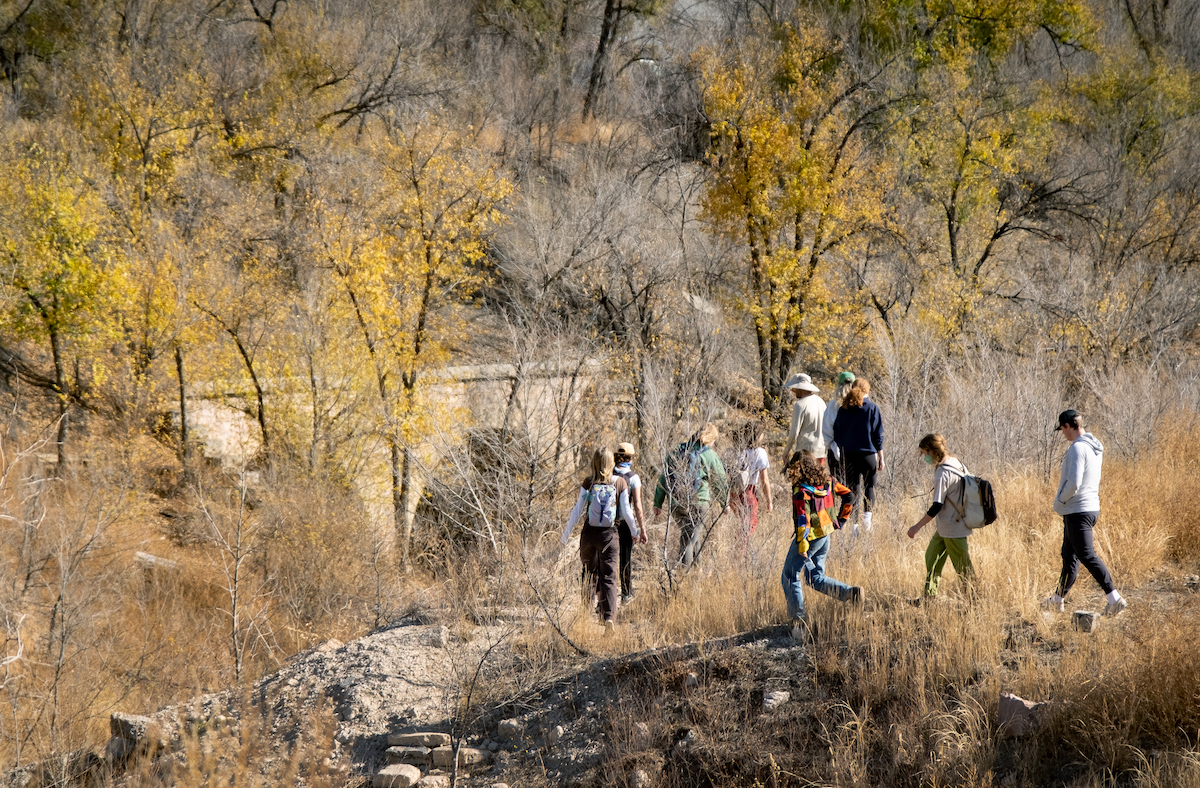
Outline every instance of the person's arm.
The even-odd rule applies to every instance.
[[[636,486],[631,486],[630,496],[632,508],[640,534],[638,541],[644,543],[648,540],[645,531],[645,521],[642,503],[640,477],[634,476],[639,480]]]
[[[1075,446],[1073,442],[1068,450],[1061,474],[1060,486],[1057,497],[1058,503],[1067,504],[1075,496],[1083,479],[1083,464],[1080,460],[1079,455],[1075,450]]]
[[[666,481],[665,470],[659,477],[656,486],[653,504],[653,513],[656,520],[660,517],[663,505],[667,496],[667,479]]]
[[[804,492],[797,486],[793,493],[793,515],[795,527],[795,535],[798,553],[802,556],[807,558],[808,538],[811,531],[808,523],[807,510],[803,500]],[[801,498],[798,503],[795,497],[798,490]]]
[[[587,497],[587,490],[581,488],[577,502],[571,513],[565,529],[560,537],[560,542],[566,546],[569,542],[570,535],[576,523],[581,516],[585,508],[585,504]]]
[[[627,485],[622,485],[623,489],[619,490],[618,499],[618,516],[630,525],[631,535],[635,540],[640,536],[641,532],[631,507],[630,504],[630,491]]]
[[[927,512],[915,525],[908,529],[907,534],[910,539],[915,538],[922,528],[934,519],[931,515]],[[940,510],[941,504],[935,504]]]
[[[715,500],[719,501],[723,509],[729,505],[730,487],[724,465],[715,451],[710,448],[705,452],[707,469],[710,487]]]
[[[772,512],[773,508],[771,484],[769,478],[769,468],[763,468],[760,472],[761,485],[763,489],[767,513]]]
[[[841,504],[838,514],[839,528],[843,525],[850,515],[853,509],[854,497],[853,492],[846,486],[834,480],[834,493],[841,499]]]
[[[796,443],[799,429],[800,414],[801,416],[799,401],[793,403],[792,416],[789,428],[787,440],[784,447],[783,463],[786,464]]]
[[[885,463],[883,450],[884,444],[884,430],[882,422],[882,416],[878,406],[873,406],[873,414],[871,438],[873,444],[877,449],[878,471],[885,471]]]
[[[934,475],[933,500],[925,515],[913,526],[906,532],[909,538],[915,538],[921,529],[935,518],[943,507],[946,493],[950,483],[950,478],[953,474],[939,466]]]

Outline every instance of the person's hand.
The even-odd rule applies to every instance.
[[[921,529],[921,524],[916,524],[909,528],[907,532],[907,536],[911,539],[915,538]]]
[[[652,522],[657,522],[661,519],[662,513],[662,509],[657,507],[653,509],[653,513]]]
[[[880,452],[878,455],[878,471],[883,472],[885,469],[885,464],[884,455]]]
[[[773,510],[773,502],[768,502],[764,511],[768,514],[772,512]]]
[[[648,543],[648,539],[645,529],[641,530],[637,539],[637,543],[644,544]]]

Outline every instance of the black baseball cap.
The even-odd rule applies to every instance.
[[[1065,426],[1070,426],[1076,428],[1077,421],[1080,414],[1075,409],[1069,409],[1060,413],[1058,417],[1058,425],[1054,431],[1060,431]]]

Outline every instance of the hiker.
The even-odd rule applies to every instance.
[[[826,454],[825,442],[822,436],[823,419],[825,410],[825,403],[817,395],[819,391],[808,374],[801,373],[792,376],[785,384],[785,388],[791,391],[795,398],[789,431],[783,454],[785,460],[792,456],[793,451],[810,451],[823,462]]]
[[[629,490],[628,494],[635,522],[620,518],[618,525],[619,543],[619,574],[621,601],[623,605],[628,603],[634,598],[635,592],[632,585],[632,552],[635,541],[644,544],[647,540],[641,496],[642,484],[639,475],[632,470],[632,462],[636,454],[633,445],[627,442],[618,443],[614,457],[615,465],[614,474],[626,481]]]
[[[729,485],[724,465],[712,447],[719,435],[717,427],[711,423],[707,423],[686,441],[680,444],[669,454],[656,486],[653,513],[655,522],[661,518],[663,505],[669,504],[671,517],[678,523],[680,531],[680,561],[686,569],[698,562],[707,532],[729,504]],[[721,507],[715,514],[711,513],[711,506],[714,502]]]
[[[842,601],[863,602],[864,594],[862,587],[848,585],[825,575],[825,565],[829,550],[831,533],[843,525],[853,506],[851,490],[830,478],[827,470],[812,453],[796,452],[788,462],[786,473],[792,487],[794,537],[785,560],[781,578],[789,616],[793,624],[792,635],[799,639],[804,632],[805,604],[801,580],[817,591]],[[833,515],[826,503],[830,493],[831,484],[835,495],[841,499],[840,511]]]
[[[918,448],[925,463],[935,466],[932,504],[920,520],[907,531],[908,538],[914,539],[924,526],[936,519],[936,529],[925,551],[926,578],[923,592],[925,598],[936,597],[945,561],[949,558],[957,574],[965,581],[973,580],[975,575],[968,548],[970,530],[963,521],[961,508],[956,511],[954,501],[963,499],[965,478],[969,473],[964,465],[948,451],[944,437],[939,434],[927,434],[919,441]]]
[[[1102,472],[1103,446],[1093,434],[1084,431],[1084,418],[1073,408],[1060,413],[1056,429],[1070,444],[1062,461],[1059,484],[1053,507],[1055,512],[1063,517],[1064,535],[1061,552],[1063,563],[1059,581],[1054,593],[1043,601],[1043,607],[1060,612],[1065,611],[1065,598],[1074,584],[1081,561],[1105,593],[1107,602],[1104,614],[1111,616],[1119,615],[1127,606],[1127,600],[1116,590],[1108,568],[1096,552],[1093,541],[1093,531],[1099,515],[1100,505],[1098,490]]]
[[[832,398],[827,402],[822,421],[822,438],[826,445],[827,459],[827,465],[833,478],[840,481],[845,480],[844,464],[841,460],[840,450],[835,441],[833,432],[835,420],[842,401],[855,379],[855,375],[851,371],[846,370],[839,373],[835,390]]]
[[[870,385],[865,378],[857,377],[851,384],[841,403],[834,421],[833,436],[844,462],[845,484],[857,495],[861,484],[862,491],[861,520],[863,529],[869,532],[872,528],[872,512],[876,473],[885,469],[883,450],[884,434],[880,409],[869,399]],[[857,522],[851,532],[857,534],[859,530]]]
[[[743,540],[747,542],[757,526],[759,509],[759,489],[761,488],[767,514],[773,511],[772,493],[768,471],[770,466],[768,454],[762,444],[767,426],[760,418],[746,422],[739,431],[735,458],[732,465],[727,465],[731,486],[734,491],[731,497],[731,508],[739,519]]]
[[[585,592],[591,598],[598,597],[598,609],[607,630],[612,631],[617,606],[619,555],[619,539],[616,525],[618,516],[630,523],[635,539],[640,533],[629,504],[628,485],[624,479],[613,474],[615,462],[613,453],[606,448],[597,448],[593,455],[590,474],[582,483],[578,499],[560,539],[561,543],[565,546],[577,521],[583,518],[584,524],[580,533],[579,546]]]

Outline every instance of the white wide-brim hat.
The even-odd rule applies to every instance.
[[[797,389],[814,393],[819,392],[819,388],[813,384],[810,375],[803,373],[799,373],[791,377],[785,384],[785,388],[790,389]]]

